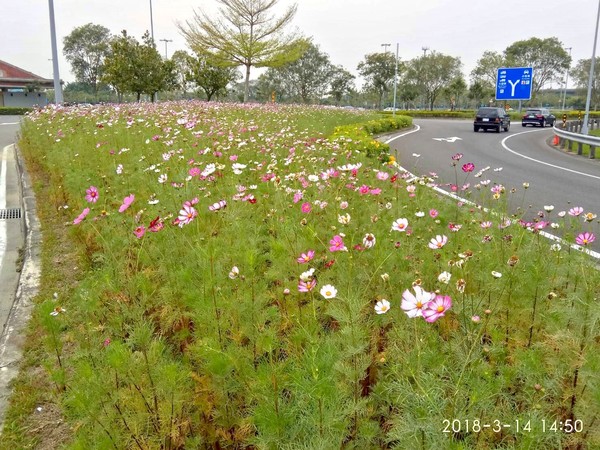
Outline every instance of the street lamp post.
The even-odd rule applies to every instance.
[[[151,36],[153,44],[155,43],[154,37],[153,20],[153,19],[152,0],[149,0],[150,8],[150,20],[151,32]]]
[[[49,0],[49,16],[50,20],[51,42],[52,52],[53,72],[54,86],[55,104],[62,104],[64,100],[63,101],[63,96],[62,87],[60,81],[59,69],[58,64],[58,57],[54,13],[53,0]]]
[[[594,76],[594,72],[596,49],[597,38],[598,32],[598,28],[600,17],[600,0],[599,0],[598,5],[597,19],[596,21],[595,34],[591,62],[588,85],[585,114],[584,121],[582,127],[581,134],[587,135],[589,131],[588,126],[589,116],[589,112],[591,100],[591,96],[592,84]]]
[[[566,76],[565,83],[563,100],[562,105],[562,109],[564,112],[565,108],[566,100],[567,88],[569,73],[569,68],[567,68],[566,72]],[[564,48],[569,50],[569,57],[571,57],[571,53],[572,47],[568,47],[570,48]]]
[[[168,43],[173,41],[169,39],[160,39],[161,42],[165,42],[165,60],[168,59],[167,48]]]
[[[397,43],[396,50],[395,66],[394,85],[393,106],[393,116],[395,116],[396,112],[397,91],[398,71],[398,67],[399,47],[399,43]]]

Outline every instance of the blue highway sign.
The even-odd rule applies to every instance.
[[[533,68],[529,67],[521,67],[517,68],[499,68],[497,74],[496,97],[497,100],[529,100],[531,97],[533,74]]]

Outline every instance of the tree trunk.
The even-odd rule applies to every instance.
[[[248,64],[246,64],[246,73],[244,87],[244,103],[248,102],[249,96],[249,88],[250,74],[250,70],[251,66]]]

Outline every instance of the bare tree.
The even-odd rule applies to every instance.
[[[244,102],[248,101],[250,73],[251,67],[277,67],[297,59],[301,56],[307,47],[308,41],[295,32],[290,34],[284,34],[284,28],[292,21],[298,6],[293,4],[278,18],[269,13],[279,0],[216,0],[222,5],[219,9],[220,16],[214,18],[204,11],[195,11],[193,20],[178,24],[178,28],[186,39],[188,44],[196,53],[205,55],[217,65],[228,66],[245,65]]]

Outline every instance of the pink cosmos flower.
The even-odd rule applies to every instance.
[[[435,293],[430,293],[425,291],[419,286],[414,286],[414,296],[408,289],[403,292],[402,296],[401,309],[411,318],[423,316],[423,307],[435,298]]]
[[[315,250],[310,250],[305,253],[303,253],[297,258],[297,262],[301,264],[303,264],[307,263],[313,259],[315,254]]]
[[[405,218],[400,218],[393,222],[391,229],[393,231],[397,231],[401,232],[406,231],[406,230],[408,226],[408,220]]]
[[[294,203],[298,203],[303,197],[303,193],[301,191],[297,191],[294,195],[293,200]]]
[[[490,221],[485,221],[480,224],[481,228],[486,229],[491,227],[492,226],[492,222]]]
[[[465,164],[462,167],[462,171],[466,173],[472,172],[473,171],[475,167],[473,163],[470,162]]]
[[[594,234],[589,232],[584,232],[586,233],[580,233],[576,238],[576,243],[579,245],[587,246],[589,244],[593,243],[595,240],[595,236]]]
[[[197,212],[193,206],[189,202],[185,202],[182,208],[179,212],[178,220],[178,224],[181,228],[184,225],[188,224],[197,216]]]
[[[310,203],[308,202],[304,202],[301,206],[301,210],[302,212],[307,214],[310,213],[310,212],[312,208]]]
[[[330,241],[330,246],[329,250],[332,252],[341,251],[347,251],[347,249],[345,245],[344,244],[342,237],[339,235],[335,235]]]
[[[361,194],[368,194],[370,191],[370,187],[366,185],[362,185],[361,187],[360,185],[359,192]]]
[[[423,316],[427,322],[432,323],[439,319],[440,317],[444,316],[445,312],[452,307],[452,301],[450,296],[437,295],[434,299],[426,304],[422,312]]]
[[[437,210],[435,209],[431,209],[429,212],[430,217],[435,219],[438,215],[439,214]]]
[[[582,212],[583,214],[583,208],[579,206],[575,207],[574,207],[569,210],[568,213],[571,216],[575,216],[573,217],[579,216]]]
[[[375,189],[370,189],[369,194],[372,195],[377,195],[381,194],[382,190],[381,188],[373,188]]]
[[[153,220],[152,220],[149,226],[149,231],[154,232],[158,232],[164,228],[164,225],[160,218],[160,216],[158,216]]]
[[[211,211],[217,211],[226,207],[227,206],[227,202],[224,200],[220,200],[220,201],[215,203],[211,205],[209,205],[208,209]]]
[[[457,153],[451,157],[452,159],[452,160],[456,161],[460,160],[463,156],[463,154],[461,153]]]
[[[309,292],[316,286],[317,282],[317,280],[313,278],[307,281],[300,280],[298,286],[298,291],[301,292]]]
[[[429,247],[430,248],[436,250],[441,248],[447,243],[448,239],[445,235],[436,235],[436,237],[431,239],[428,245]]]
[[[141,239],[144,235],[146,231],[146,230],[144,226],[138,226],[134,231],[135,236],[139,239]]]
[[[87,202],[93,203],[97,202],[99,194],[97,188],[94,186],[90,186],[86,191],[86,196],[85,198]]]
[[[79,216],[75,219],[74,218],[73,224],[77,225],[78,224],[82,222],[89,213],[90,212],[90,208],[85,208]]]
[[[387,172],[379,171],[376,176],[378,180],[384,181],[388,179],[389,178],[389,174]]]
[[[135,199],[135,195],[134,194],[130,194],[130,195],[124,198],[123,201],[122,205],[119,208],[119,212],[122,213],[126,210],[128,209]]]

